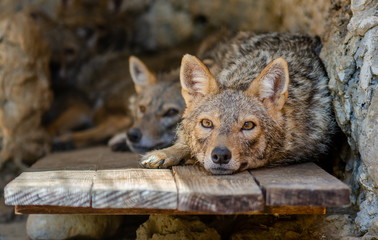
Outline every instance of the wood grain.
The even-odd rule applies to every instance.
[[[110,150],[110,148],[103,146],[99,147],[95,147],[66,152],[56,153],[51,154],[39,160],[31,167],[27,171],[31,172],[67,170],[87,170],[110,169],[133,168],[139,168],[138,159],[141,157],[137,154],[128,152],[114,152]]]
[[[39,161],[28,170],[7,185],[4,192],[6,204],[11,205],[17,205],[16,209],[19,213],[92,214],[325,214],[325,207],[343,206],[349,204],[349,195],[350,191],[347,186],[312,163],[253,170],[231,175],[223,175],[219,176],[211,175],[199,166],[175,166],[172,171],[167,169],[145,169],[137,168],[139,155],[131,153],[116,153],[105,147],[93,148],[49,155]]]
[[[179,196],[178,199],[178,210],[185,211],[207,212],[214,213],[235,213],[253,211],[259,211],[263,209],[264,205],[262,193],[253,178],[247,171],[232,175],[212,175],[199,166],[178,166],[173,168],[173,172],[177,186]]]
[[[337,206],[342,206],[350,204],[349,195],[350,195],[350,191],[349,187],[313,163],[303,163],[294,165],[260,169],[252,170],[250,171],[264,192],[266,205],[271,206],[324,206],[328,207]]]
[[[156,209],[134,208],[127,209],[119,208],[102,208],[80,207],[73,207],[51,206],[30,206],[26,205],[24,206],[15,206],[15,213],[18,214],[84,214],[107,215],[148,215],[155,214],[178,215],[205,215],[220,214],[218,213],[200,212],[188,211],[184,211],[165,209]],[[292,206],[288,206],[272,207],[266,206],[263,211],[243,212],[237,214],[247,215],[270,214],[286,215],[289,214],[326,214],[326,207],[314,207]]]
[[[7,185],[4,191],[5,198],[8,205],[47,205],[81,207],[90,207],[92,200],[92,188],[97,169],[121,169],[133,167],[137,167],[139,155],[131,153],[121,153],[113,152],[107,147],[94,147],[92,148],[51,154],[39,160],[29,169]]]
[[[117,169],[140,168],[139,164],[140,154],[133,153],[129,152],[114,152],[110,150],[111,149],[107,147],[105,148],[103,147],[99,149],[99,160],[97,163],[97,170],[102,170],[107,169],[105,170],[116,169]]]
[[[4,190],[5,201],[7,205],[48,205],[63,206],[86,207],[91,206],[91,194],[92,180],[95,174],[95,171],[51,171],[47,172],[25,172],[7,185]]]
[[[94,180],[92,191],[92,206],[95,208],[142,208],[165,209],[177,209],[177,190],[171,171],[167,169],[125,169],[123,170],[101,170],[97,171]]]

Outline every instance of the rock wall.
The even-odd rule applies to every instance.
[[[29,216],[26,227],[27,233],[30,239],[34,240],[49,239],[54,239],[58,240],[63,239],[94,239],[92,240],[111,239],[115,235],[122,221],[122,216],[91,215],[66,215],[62,214],[58,215],[42,214],[43,215],[34,214]]]
[[[49,137],[47,133],[41,126],[42,115],[48,108],[51,101],[51,92],[50,90],[48,62],[50,57],[50,53],[42,37],[41,32],[38,26],[31,18],[28,14],[18,13],[20,14],[4,16],[0,19],[0,124],[0,208],[0,223],[10,221],[13,217],[13,208],[4,206],[3,191],[4,185],[19,174],[20,170],[29,165],[45,154],[49,148]]]
[[[12,159],[18,162],[19,165],[28,164],[42,156],[48,151],[48,135],[41,126],[41,121],[42,115],[48,108],[51,101],[51,93],[49,89],[49,75],[48,62],[50,57],[50,53],[46,43],[38,26],[28,14],[19,13],[8,17],[4,17],[0,22],[0,86],[0,130],[2,134],[2,143],[0,155],[0,169],[7,160]]]
[[[332,91],[338,123],[348,137],[349,144],[354,152],[354,163],[352,160],[348,166],[353,172],[353,179],[360,189],[356,202],[360,210],[357,215],[356,226],[360,234],[371,234],[373,229],[377,229],[378,217],[378,113],[378,18],[378,2],[373,0],[352,0],[350,6],[340,1],[341,9],[349,7],[351,12],[350,18],[341,16],[346,13],[344,9],[338,12],[334,19],[339,20],[331,25],[325,41],[322,55],[330,77],[329,85]]]

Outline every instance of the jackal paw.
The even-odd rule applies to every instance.
[[[140,161],[140,165],[143,167],[148,168],[167,168],[179,164],[181,159],[179,159],[175,156],[170,155],[165,152],[166,151],[160,150],[158,150],[145,154]]]

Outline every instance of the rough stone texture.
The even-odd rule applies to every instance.
[[[378,78],[377,68],[378,58],[378,19],[377,14],[378,2],[373,0],[360,1],[352,0],[350,5],[351,17],[348,13],[349,4],[342,1],[334,3],[340,10],[334,10],[331,16],[333,20],[324,42],[322,54],[330,79],[330,87],[332,91],[338,123],[347,136],[351,147],[355,154],[355,162],[353,166],[353,181],[359,183],[360,193],[357,197],[357,204],[360,210],[357,215],[356,226],[360,235],[370,231],[375,228],[374,223],[378,218],[378,132],[377,128],[378,118],[378,98],[377,94]]]
[[[55,239],[53,240],[82,238],[97,239],[110,239],[115,234],[122,222],[122,216],[106,216],[84,215],[29,215],[26,225],[27,234],[31,240],[48,240]]]
[[[181,217],[158,215],[150,215],[149,220],[140,226],[137,231],[137,240],[174,240],[178,239],[185,240],[205,240],[210,239],[214,240],[221,239],[219,234],[213,229],[208,227],[196,217]]]
[[[2,224],[0,221],[0,239],[3,240],[24,240],[29,238],[27,238],[26,229],[26,216],[22,216],[19,218],[15,219],[15,221]]]
[[[352,237],[351,230],[352,225],[350,224],[351,220],[348,215],[338,215],[326,216],[316,215],[302,216],[282,216],[278,217],[270,216],[251,216],[237,221],[236,231],[232,234],[230,239],[234,240],[255,239],[279,239],[292,240],[296,239],[317,240],[319,239],[328,240],[340,239],[340,236],[344,236],[345,238]]]
[[[151,50],[161,48],[174,46],[183,41],[201,38],[207,33],[209,29],[224,27],[234,29],[251,30],[259,32],[264,31],[279,31],[304,32],[313,35],[322,35],[326,26],[331,4],[329,0],[311,0],[307,1],[303,0],[257,0],[253,1],[245,0],[221,0],[213,1],[191,0],[158,0],[151,3],[149,7],[139,18],[137,26],[141,26],[136,30],[137,41],[141,43],[143,47]]]
[[[322,36],[327,28],[327,21],[329,17],[330,10],[333,4],[328,0],[284,0],[282,1],[278,0],[274,0],[274,6],[273,10],[279,17],[280,15],[282,21],[279,25],[281,31],[302,32],[312,35]]]
[[[41,126],[41,119],[42,115],[48,108],[51,101],[51,93],[49,89],[49,75],[48,64],[50,53],[42,37],[38,25],[33,21],[29,15],[20,13],[3,18],[0,22],[0,86],[0,130],[2,134],[2,147],[0,155],[0,170],[6,161],[12,159],[21,164],[29,164],[44,154],[48,149],[48,136],[45,130]]]

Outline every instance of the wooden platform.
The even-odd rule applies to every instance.
[[[327,207],[337,207],[349,205],[350,189],[346,185],[323,170],[313,163],[307,163],[289,166],[253,170],[231,175],[213,176],[198,166],[178,166],[171,169],[143,169],[138,167],[139,155],[130,153],[115,153],[104,147],[88,149],[50,155],[42,159],[7,185],[4,191],[6,205],[15,205],[16,213],[23,214],[40,213],[53,214],[76,214],[80,213],[91,214],[324,214]]]

